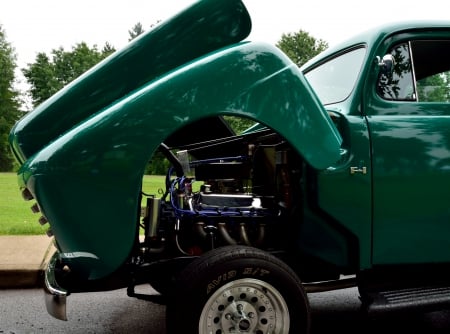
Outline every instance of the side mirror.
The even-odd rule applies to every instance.
[[[381,73],[385,74],[389,76],[393,73],[395,64],[395,60],[393,56],[390,54],[385,54],[382,59],[378,56],[377,57],[378,66],[380,67]]]

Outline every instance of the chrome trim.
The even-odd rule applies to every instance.
[[[55,270],[57,262],[59,258],[59,254],[55,253],[50,260],[45,273],[45,283],[44,288],[46,309],[49,314],[57,319],[67,321],[66,310],[66,299],[69,294],[69,292],[59,286],[56,280],[55,274]]]
[[[350,172],[352,175],[356,173],[360,173],[364,175],[367,174],[367,167],[350,167]]]
[[[348,276],[342,277],[336,280],[327,281],[323,281],[307,283],[303,283],[304,288],[307,293],[313,293],[331,291],[333,290],[344,289],[358,286],[357,285],[357,280],[355,275]]]

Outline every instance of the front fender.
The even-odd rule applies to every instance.
[[[184,126],[210,116],[231,115],[248,117],[274,129],[285,137],[310,165],[316,168],[325,168],[339,159],[341,139],[330,119],[298,68],[282,53],[275,47],[259,43],[241,43],[215,52],[143,86],[142,88],[83,122],[40,151],[23,165],[20,171],[24,183],[34,194],[50,224],[62,254],[71,260],[75,269],[82,271],[90,279],[98,279],[110,274],[124,263],[131,250],[136,233],[136,222],[138,218],[138,196],[145,166],[155,150],[168,136]]]

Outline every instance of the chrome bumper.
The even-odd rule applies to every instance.
[[[58,319],[67,321],[66,310],[66,300],[69,292],[59,286],[56,280],[55,273],[56,264],[59,256],[58,253],[55,253],[50,260],[47,268],[45,272],[45,284],[44,288],[45,294],[45,302],[48,313],[52,316]]]

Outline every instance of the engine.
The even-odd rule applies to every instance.
[[[240,155],[209,157],[205,159],[192,159],[189,150],[181,150],[171,158],[173,165],[167,172],[165,191],[161,198],[148,197],[146,211],[144,217],[145,243],[152,254],[158,253],[172,256],[183,255],[198,255],[210,249],[226,245],[243,244],[265,249],[275,249],[282,246],[288,229],[286,227],[293,212],[296,190],[300,185],[301,164],[290,147],[280,137],[271,138],[263,141],[243,142],[239,151],[246,153]],[[219,147],[212,152],[227,152]]]

